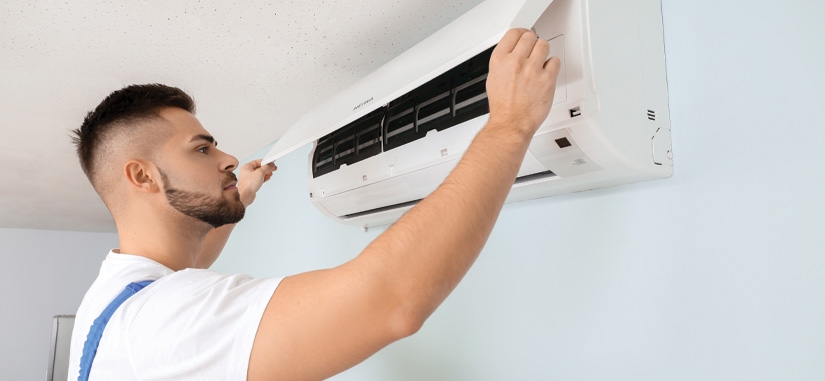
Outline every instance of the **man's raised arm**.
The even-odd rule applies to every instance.
[[[490,121],[480,132],[456,167],[439,188],[413,208],[374,241],[356,258],[336,268],[305,273],[285,278],[271,298],[258,329],[249,364],[248,380],[317,380],[327,378],[360,362],[390,343],[416,332],[427,318],[455,287],[473,263],[486,241],[519,170],[532,136],[547,116],[551,107],[560,63],[558,59],[547,60],[548,44],[529,31],[519,29],[508,31],[492,54],[487,85],[490,107]]]

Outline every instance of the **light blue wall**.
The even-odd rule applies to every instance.
[[[418,334],[393,345],[335,380],[825,380],[825,233],[825,152],[825,29],[821,21],[825,8],[822,1],[663,1],[676,174],[669,179],[507,205],[476,266]],[[308,147],[280,160],[278,172],[234,234],[215,269],[272,277],[339,264],[355,256],[379,231],[366,232],[327,220],[312,207],[305,192]]]

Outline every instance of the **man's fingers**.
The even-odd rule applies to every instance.
[[[561,62],[559,58],[554,56],[546,60],[545,65],[544,63],[544,68],[550,70],[554,74],[559,72],[561,64]]]
[[[246,169],[253,171],[259,168],[260,168],[262,159],[256,159],[258,160],[253,160],[245,164],[244,164],[243,168]]]
[[[538,40],[536,34],[531,31],[525,31],[520,37],[517,43],[512,52],[519,57],[523,57],[526,58],[530,56]]]
[[[263,167],[267,174],[268,173],[270,174],[278,169],[274,162],[270,162],[272,163],[269,163],[264,166]]]
[[[269,180],[272,176],[274,171],[277,170],[277,166],[272,162],[266,164],[259,168],[263,174],[263,181],[265,182]]]
[[[530,54],[529,58],[531,61],[535,61],[543,65],[548,58],[549,52],[549,43],[545,40],[538,38]]]
[[[277,167],[274,162],[267,163],[266,165],[262,165],[262,159],[257,159],[246,163],[243,167],[246,169],[253,171],[257,170],[262,169],[266,171],[273,171],[277,169]]]
[[[263,159],[257,159],[244,164],[241,171],[241,177],[245,184],[250,181],[250,185],[256,183],[261,184],[267,181],[271,178],[273,173],[278,168],[273,161],[264,165],[261,165]],[[256,188],[260,186],[261,185],[257,185]]]
[[[493,54],[507,54],[513,51],[522,35],[529,30],[525,29],[511,29],[504,35],[502,39],[497,46]]]
[[[561,62],[556,58],[548,58],[550,51],[549,42],[538,38],[534,32],[522,29],[509,31],[499,44],[502,50],[491,58],[489,75],[487,79],[488,98],[491,118],[495,118],[519,122],[514,128],[533,133],[547,117],[553,101],[556,80]],[[510,48],[513,49],[508,53],[500,53]]]

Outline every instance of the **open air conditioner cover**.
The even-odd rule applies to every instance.
[[[309,195],[314,205],[324,214],[343,223],[366,226],[390,223],[434,190],[447,177],[489,117],[486,86],[490,55],[500,38],[512,27],[530,28],[549,43],[551,54],[562,61],[552,111],[534,136],[506,202],[511,202],[666,177],[672,175],[672,152],[660,0],[487,0],[374,72],[313,109],[288,130],[265,157],[264,162],[273,161],[309,143],[315,143],[308,159]]]
[[[508,29],[519,27],[530,28],[542,12],[554,0],[488,0],[454,21],[345,90],[320,104],[300,119],[281,136],[264,159],[264,163],[272,162],[308,144],[365,115],[434,77],[433,73],[442,73],[461,61],[466,52],[473,51],[477,53],[480,46],[489,46],[498,41]]]

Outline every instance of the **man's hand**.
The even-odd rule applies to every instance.
[[[553,103],[557,77],[561,63],[555,56],[548,60],[549,46],[547,41],[539,38],[531,31],[524,29],[514,29],[507,32],[493,52],[491,58],[489,75],[487,79],[487,87],[491,119],[491,124],[502,123],[522,131],[531,137],[547,117]]]
[[[253,202],[259,189],[261,188],[262,184],[270,179],[274,171],[278,169],[274,163],[269,163],[265,165],[261,165],[262,160],[258,159],[250,162],[240,167],[239,174],[238,188],[241,201],[246,208]]]

